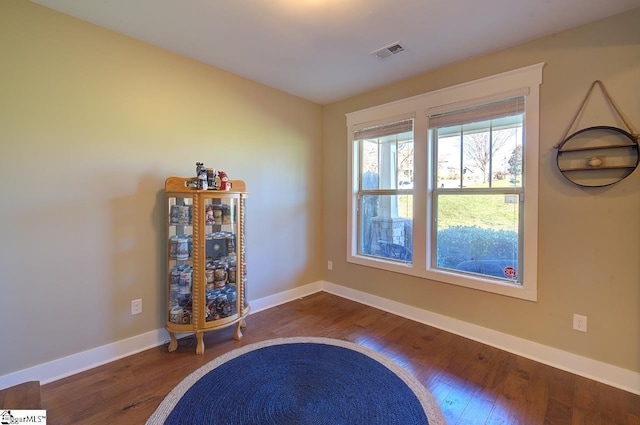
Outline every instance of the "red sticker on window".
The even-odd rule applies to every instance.
[[[517,272],[515,268],[511,267],[506,267],[503,272],[504,272],[505,277],[510,278],[508,279],[513,279],[517,277]]]

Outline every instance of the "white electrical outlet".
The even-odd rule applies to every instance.
[[[332,261],[328,261],[327,266],[328,270],[332,270],[333,266]]]
[[[578,314],[574,314],[573,317],[573,329],[579,331],[587,333],[587,316],[580,315]]]
[[[142,313],[142,299],[131,300],[131,315],[134,315]]]

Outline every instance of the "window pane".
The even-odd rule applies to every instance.
[[[379,126],[354,132],[354,141],[359,144],[360,156],[360,170],[361,190],[385,190],[408,189],[413,180],[413,119]]]
[[[474,129],[478,123],[462,126],[463,132],[463,187],[489,187],[489,182],[487,175],[491,166],[491,155],[492,145],[491,132],[488,128],[490,123],[484,121],[481,128],[488,130],[483,131],[478,131]]]
[[[511,194],[485,194],[479,195],[439,194],[437,198],[436,261],[436,266],[440,268],[476,274],[518,282],[519,273],[518,256],[519,232],[519,196]]]
[[[516,187],[523,187],[523,155],[522,132],[522,126],[516,129],[516,133],[515,142],[511,142],[506,145],[505,166],[506,172],[505,176],[509,183],[509,186]]]
[[[413,182],[414,144],[412,139],[410,141],[398,143],[398,158],[397,189],[413,189]]]
[[[450,188],[461,187],[462,182],[461,143],[460,131],[441,132],[440,128],[436,134],[444,134],[437,139],[437,187],[442,188]]]
[[[378,177],[379,173],[378,160],[379,154],[377,141],[372,141],[362,140],[362,169],[361,174],[362,190],[378,190]]]
[[[413,195],[366,195],[360,197],[359,214],[360,233],[358,250],[359,254],[406,262],[412,262],[412,237]]]
[[[438,188],[485,188],[492,187],[521,186],[522,166],[522,123],[523,115],[521,115],[440,128],[436,129],[437,145],[436,144],[438,165],[437,174]]]
[[[380,153],[379,158],[379,189],[396,189],[396,182],[397,166],[396,162],[397,158],[397,145],[395,136],[391,136],[379,139],[379,149]]]

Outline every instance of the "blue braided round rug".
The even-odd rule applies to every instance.
[[[434,399],[419,381],[402,368],[382,355],[353,343],[333,339],[300,337],[274,339],[245,346],[220,356],[188,376],[167,396],[149,419],[146,424],[269,425],[444,425],[445,421]]]

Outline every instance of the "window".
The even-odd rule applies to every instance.
[[[398,121],[354,131],[354,138],[358,152],[358,171],[357,208],[359,212],[357,217],[358,243],[357,251],[359,255],[395,260],[401,262],[412,262],[411,236],[413,209],[413,199],[411,191],[411,182],[413,178],[413,119]]]
[[[436,183],[432,190],[431,214],[433,218],[432,225],[432,263],[436,268],[494,278],[521,285],[519,271],[523,269],[520,262],[523,233],[520,228],[522,213],[523,188],[522,183],[522,135],[525,107],[525,97],[515,98],[429,116],[429,145],[433,147],[435,163],[432,168],[433,179]]]
[[[350,138],[349,161],[351,168],[347,261],[359,264],[530,300],[537,300],[537,210],[539,86],[541,82],[543,63],[346,115]]]

